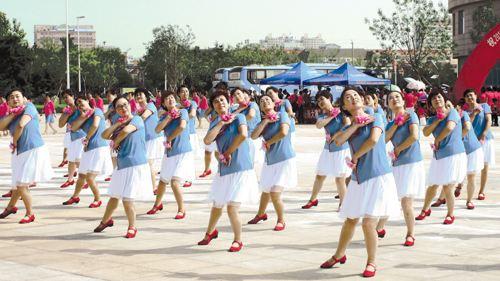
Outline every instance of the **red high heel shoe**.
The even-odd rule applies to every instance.
[[[112,227],[114,224],[114,222],[112,218],[110,219],[105,223],[102,223],[102,220],[99,225],[99,226],[94,229],[95,234],[96,233],[100,233],[101,232],[108,227]]]
[[[111,177],[107,177],[107,179],[106,177],[104,181],[106,182],[110,182],[111,181]]]
[[[384,238],[386,234],[386,233],[385,229],[380,229],[382,230],[377,230],[378,239],[379,238]]]
[[[60,187],[61,188],[66,188],[70,186],[75,184],[75,181],[73,180],[71,181],[67,181],[63,183]]]
[[[319,201],[320,200],[316,199],[312,201],[308,201],[308,203],[300,208],[304,209],[309,209],[313,207],[314,206],[318,206],[319,202]]]
[[[134,227],[129,227],[127,232],[125,236],[125,238],[129,239],[134,238],[135,238],[135,237],[137,233],[137,229]]]
[[[33,183],[29,185],[30,188],[35,187],[38,185],[35,183]]]
[[[344,256],[339,259],[335,258],[335,256],[333,256],[328,260],[321,264],[320,268],[326,269],[327,268],[332,268],[335,264],[340,263],[340,264],[344,264],[346,261],[347,259],[345,254]]]
[[[75,171],[73,175],[73,177],[77,177],[77,172]],[[68,177],[69,174],[65,174],[64,177]]]
[[[35,221],[35,216],[33,213],[32,215],[26,216],[21,220],[20,219],[19,224],[27,224]]]
[[[186,212],[178,212],[176,216],[173,218],[176,220],[180,220],[185,218],[186,214]]]
[[[444,204],[446,204],[446,199],[440,199],[438,198],[432,205],[431,203],[431,207],[439,207]]]
[[[8,208],[5,208],[3,212],[0,215],[0,219],[3,219],[12,214],[16,214],[18,210],[18,208],[17,207],[13,207],[9,210]]]
[[[183,186],[183,187],[187,188],[192,186],[192,182],[185,182]]]
[[[248,224],[256,224],[261,221],[266,221],[268,218],[266,213],[264,213],[264,214],[260,216],[258,215],[255,216],[252,220],[248,221]]]
[[[10,191],[2,195],[2,198],[8,198],[12,197],[12,190],[10,190]]]
[[[473,203],[471,202],[467,202],[466,204],[466,208],[469,210],[473,210],[475,207]]]
[[[88,184],[84,184],[82,187],[82,189],[88,189],[89,187],[89,185]]]
[[[99,201],[95,201],[90,204],[89,207],[90,208],[97,208],[101,206],[102,205],[102,201],[100,199]]]
[[[158,189],[154,189],[153,194],[156,195],[158,194]]]
[[[363,273],[363,277],[374,277],[376,272],[376,265],[375,265],[372,263],[368,263]],[[374,268],[374,270],[372,271],[368,270],[369,265],[370,266]]]
[[[206,177],[210,175],[211,175],[212,172],[211,169],[209,169],[205,171],[198,177],[202,178]]]
[[[214,230],[211,234],[207,233],[206,232],[206,237],[197,243],[199,245],[208,245],[211,241],[212,240],[218,238],[218,231],[219,230],[215,229]]]
[[[239,245],[236,247],[235,247],[232,245],[231,246],[228,251],[231,252],[238,252],[242,249],[243,245],[243,243],[241,242],[235,241],[234,240],[232,244],[235,244],[235,243]]]
[[[478,198],[476,199],[481,200],[485,200],[485,194],[483,193],[479,193]]]
[[[420,214],[414,219],[417,220],[424,220],[426,217],[431,215],[431,209],[427,209],[429,210],[422,210]]]
[[[454,193],[455,198],[458,198],[460,196],[461,192],[461,187],[456,187]]]
[[[274,229],[272,230],[277,231],[283,231],[285,229],[285,225],[287,225],[283,222],[277,222],[277,223]],[[280,224],[282,225],[277,225]]]
[[[443,224],[448,225],[453,224],[455,220],[455,216],[446,216],[445,221],[444,219]]]
[[[61,168],[68,164],[68,161],[66,160],[62,161],[58,166],[60,168]]]
[[[157,206],[153,206],[153,208],[147,212],[148,215],[152,215],[157,213],[159,211],[163,210],[163,205],[161,202],[161,204]]]
[[[409,247],[414,246],[415,240],[415,238],[413,236],[409,235],[407,235],[404,245],[404,246]],[[408,240],[408,238],[410,238],[413,240]]]
[[[64,205],[69,205],[78,204],[80,202],[80,198],[78,197],[71,197],[70,199],[62,203]]]

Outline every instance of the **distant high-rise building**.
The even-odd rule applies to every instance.
[[[44,41],[49,40],[53,41],[53,42],[62,46],[61,38],[66,38],[66,25],[34,25],[34,43],[41,46]],[[79,25],[80,47],[85,49],[96,48],[96,33],[93,29],[93,25]],[[69,26],[69,35],[72,39],[75,45],[77,43],[77,35],[78,31],[76,26]]]
[[[331,43],[326,43],[320,34],[314,37],[310,37],[306,34],[299,39],[301,40],[296,39],[292,36],[285,35],[274,37],[270,35],[266,36],[263,40],[260,40],[260,46],[264,48],[281,47],[287,50],[307,49],[311,50],[326,49],[337,49],[341,46]]]

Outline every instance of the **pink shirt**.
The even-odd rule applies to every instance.
[[[405,95],[405,103],[407,108],[413,108],[418,99],[416,96],[411,93],[409,93]]]
[[[51,115],[55,113],[55,109],[54,104],[52,100],[50,100],[44,104],[43,111],[46,116]]]
[[[135,100],[136,99],[132,99],[128,102],[130,103],[132,113],[135,113],[137,110],[137,104]]]
[[[104,111],[104,103],[102,98],[98,97],[99,98],[95,99],[95,106],[103,111]]]
[[[0,117],[3,117],[7,115],[9,109],[8,104],[9,103],[5,102],[1,104],[0,105]]]
[[[155,105],[158,109],[161,105],[161,96],[157,96],[156,98]]]
[[[193,102],[194,100],[198,107],[199,107],[200,102],[200,98],[197,96],[193,96]]]
[[[199,106],[200,109],[203,110],[207,110],[209,106],[208,107],[208,102],[206,97],[204,96],[202,96]]]

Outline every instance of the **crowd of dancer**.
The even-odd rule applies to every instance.
[[[75,186],[72,196],[61,204],[68,206],[80,203],[81,189],[90,188],[94,197],[88,208],[98,208],[103,204],[96,177],[103,176],[110,182],[107,194],[109,198],[103,215],[94,232],[101,232],[114,225],[113,214],[121,200],[128,220],[127,239],[137,236],[135,201],[150,200],[155,202],[147,214],[154,215],[163,210],[162,199],[169,185],[177,204],[176,220],[186,219],[188,208],[184,203],[182,187],[190,187],[196,178],[194,168],[199,148],[195,118],[205,117],[211,123],[204,138],[204,170],[200,177],[214,176],[207,198],[212,204],[206,232],[197,245],[207,245],[218,237],[217,223],[226,207],[234,237],[229,252],[239,252],[242,248],[242,225],[239,209],[242,204],[260,203],[255,216],[247,224],[256,224],[269,218],[266,209],[271,201],[276,214],[274,232],[286,229],[285,209],[281,194],[297,186],[297,166],[294,147],[295,131],[295,115],[289,99],[280,99],[278,88],[270,87],[256,100],[248,91],[238,88],[229,90],[222,82],[210,94],[209,99],[194,101],[187,86],[180,86],[176,92],[167,90],[154,95],[142,87],[127,95],[118,95],[113,89],[106,92],[109,107],[105,110],[102,101],[97,101],[91,96],[66,90],[61,95],[66,105],[58,121],[58,127],[66,129],[64,140],[64,158],[58,167],[68,166],[67,179],[60,188]],[[465,90],[464,97],[455,106],[441,89],[435,89],[426,98],[427,121],[421,133],[421,122],[414,110],[405,109],[405,95],[395,86],[386,89],[388,114],[380,107],[378,95],[364,92],[362,88],[347,86],[335,102],[328,90],[322,90],[315,97],[320,113],[315,126],[325,131],[325,142],[318,161],[310,198],[302,208],[311,209],[319,204],[318,196],[326,177],[334,177],[339,199],[339,216],[344,219],[336,251],[320,268],[329,268],[346,262],[346,250],[361,219],[368,259],[362,276],[373,277],[376,271],[376,255],[378,240],[386,235],[385,223],[388,219],[399,218],[402,209],[407,231],[403,245],[409,247],[415,244],[415,220],[429,219],[431,203],[441,186],[441,194],[436,203],[447,205],[447,212],[443,224],[454,224],[454,199],[459,196],[463,183],[467,186],[467,209],[474,209],[473,199],[484,200],[489,167],[495,164],[491,109],[487,103],[480,103],[474,90]],[[26,224],[36,220],[29,188],[54,178],[49,152],[42,137],[38,111],[19,88],[7,92],[4,114],[0,118],[0,131],[9,130],[12,140],[12,178],[9,204],[0,215],[2,219],[18,212],[17,203],[21,198],[27,212],[19,223]],[[433,155],[427,174],[423,162],[420,140],[420,134],[434,137],[432,144]],[[47,125],[55,122],[55,107],[48,98],[43,109]],[[413,202],[414,198],[425,198],[421,212],[415,218]],[[476,198],[475,175],[480,175],[480,187]],[[217,172],[210,169],[213,157],[217,160]]]

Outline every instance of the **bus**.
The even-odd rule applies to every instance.
[[[267,78],[280,74],[292,68],[291,66],[283,65],[268,66],[258,65],[252,65],[248,66],[244,66],[234,67],[230,69],[229,73],[228,82],[228,86],[231,88],[240,87],[245,89],[259,91],[265,89],[265,85],[260,85],[260,81]]]
[[[224,82],[228,83],[228,75],[231,68],[220,68],[216,70],[213,77],[212,86],[214,87],[220,82]]]

